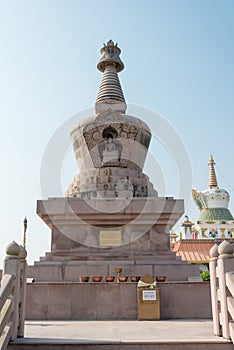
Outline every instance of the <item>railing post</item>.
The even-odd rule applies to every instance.
[[[20,246],[20,255],[19,253],[20,259],[20,294],[19,313],[19,323],[18,332],[17,336],[20,338],[24,337],[24,329],[25,319],[26,299],[26,276],[27,260],[26,262],[27,253],[26,249],[21,245]]]
[[[213,323],[213,331],[215,335],[220,336],[222,335],[219,319],[219,307],[218,294],[217,287],[218,289],[217,282],[217,278],[216,271],[218,255],[218,246],[216,243],[210,250],[210,256],[211,258],[209,263],[210,277],[211,300],[212,307]]]
[[[13,314],[12,321],[11,336],[10,340],[14,340],[17,338],[19,322],[19,310],[20,292],[19,294],[20,288],[20,255],[19,257],[20,251],[20,247],[17,243],[13,241],[13,242],[9,244],[6,248],[6,256],[4,261],[3,274],[7,274],[12,275],[15,277],[14,285],[14,289],[12,294],[13,298]]]
[[[227,303],[227,295],[226,278],[225,273],[229,271],[232,267],[233,263],[233,259],[229,259],[234,257],[233,256],[234,248],[229,242],[225,241],[223,241],[218,248],[219,256],[217,263],[217,274],[219,279],[220,301],[220,306],[221,310],[220,317],[220,321],[222,328],[222,336],[227,339],[230,339],[229,318]]]

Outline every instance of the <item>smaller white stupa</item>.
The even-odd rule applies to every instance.
[[[211,154],[209,162],[209,188],[206,190],[200,192],[195,189],[192,189],[192,193],[193,199],[197,206],[200,211],[200,215],[198,220],[192,228],[193,238],[198,239],[225,238],[229,238],[229,239],[234,237],[234,220],[232,215],[228,208],[230,197],[229,193],[224,189],[219,189],[214,166],[215,163]]]

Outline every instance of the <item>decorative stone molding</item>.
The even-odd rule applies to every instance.
[[[23,260],[25,260],[27,256],[27,252],[25,248],[21,245],[20,244],[20,249],[19,258]]]
[[[6,258],[21,258],[19,257],[20,251],[20,246],[14,241],[11,242],[11,243],[7,245],[6,250],[6,254],[7,254]]]
[[[213,244],[215,245],[210,249],[209,254],[212,260],[213,259],[215,258],[216,259],[219,255],[218,249],[218,245],[217,244]]]

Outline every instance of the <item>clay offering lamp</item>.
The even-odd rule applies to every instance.
[[[131,281],[134,282],[138,282],[140,280],[141,276],[131,276]]]
[[[166,276],[156,276],[156,281],[159,282],[165,282],[166,280]]]
[[[101,282],[102,280],[102,276],[93,276],[92,278],[93,282]]]
[[[106,276],[105,280],[107,281],[105,282],[114,282],[115,278],[115,276]]]
[[[87,276],[83,276],[79,278],[81,283],[89,282],[89,277]]]
[[[119,276],[118,281],[121,282],[126,282],[128,280],[128,276]]]

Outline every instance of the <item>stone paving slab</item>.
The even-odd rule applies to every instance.
[[[38,343],[36,342],[45,343],[84,343],[95,344],[108,342],[115,343],[166,343],[174,342],[187,343],[199,343],[203,342],[224,344],[229,341],[213,335],[212,320],[161,320],[159,321],[26,321],[25,326],[25,338],[17,340],[17,343]]]

